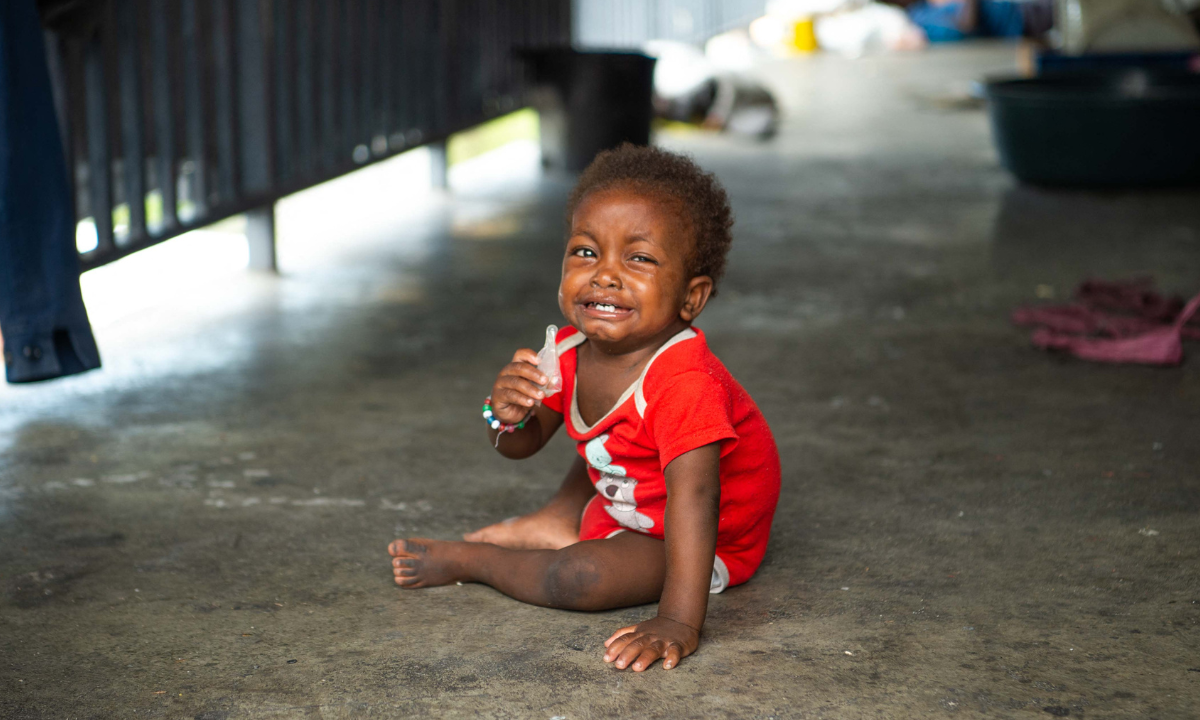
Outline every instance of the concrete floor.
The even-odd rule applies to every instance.
[[[718,354],[755,397],[773,427],[783,459],[784,487],[769,555],[754,581],[713,598],[702,648],[676,670],[635,675],[604,666],[601,641],[615,628],[652,615],[653,606],[591,615],[523,606],[481,585],[403,592],[393,586],[384,545],[398,534],[451,538],[485,523],[532,509],[555,487],[572,451],[562,437],[538,458],[513,464],[486,444],[477,406],[514,347],[538,343],[555,313],[564,178],[476,185],[356,233],[374,238],[271,280],[242,275],[197,319],[145,331],[134,321],[100,336],[106,371],[39,387],[0,389],[0,718],[699,717],[980,717],[1193,718],[1200,714],[1200,442],[1200,345],[1179,370],[1095,366],[1037,352],[1006,317],[1045,284],[1063,298],[1078,279],[1153,274],[1171,291],[1200,291],[1200,197],[1190,192],[1121,195],[1019,190],[997,165],[983,113],[943,102],[971,79],[1013,64],[1009,48],[982,46],[854,61],[827,56],[764,68],[791,111],[781,137],[766,146],[701,135],[666,136],[664,144],[692,152],[727,183],[739,215],[728,280],[701,322]]]

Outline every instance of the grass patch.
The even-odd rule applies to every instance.
[[[539,124],[537,112],[529,107],[500,117],[451,136],[447,142],[447,163],[453,165],[474,158],[514,141],[523,140],[537,141],[539,137]]]

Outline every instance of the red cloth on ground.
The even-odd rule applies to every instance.
[[[641,376],[606,415],[589,428],[579,414],[576,396],[576,346],[586,339],[573,328],[566,328],[558,335],[563,391],[543,401],[547,407],[564,415],[565,428],[587,463],[597,493],[584,510],[580,540],[600,539],[628,529],[663,540],[667,491],[664,472],[669,463],[684,453],[712,443],[719,443],[721,493],[713,592],[747,581],[763,559],[780,490],[780,467],[777,449],[768,425],[754,402],[707,347],[702,331],[691,329],[678,334],[653,357]]]
[[[1200,294],[1186,303],[1180,297],[1165,297],[1154,291],[1152,280],[1143,279],[1127,282],[1085,281],[1076,292],[1076,303],[1062,306],[1025,306],[1013,311],[1012,319],[1015,324],[1036,327],[1032,337],[1033,344],[1039,348],[1062,350],[1082,359],[1099,362],[1159,365],[1178,365],[1183,359],[1182,338],[1200,339],[1200,327],[1191,322],[1200,310]]]

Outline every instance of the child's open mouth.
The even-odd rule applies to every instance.
[[[631,309],[610,303],[594,302],[586,302],[582,304],[586,315],[593,317],[602,318],[617,318],[622,317],[631,313]]]

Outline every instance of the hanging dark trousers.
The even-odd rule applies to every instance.
[[[3,334],[6,376],[9,383],[35,382],[83,372],[100,367],[100,359],[79,289],[80,262],[75,247],[73,202],[54,106],[36,0],[0,0],[0,330]]]

